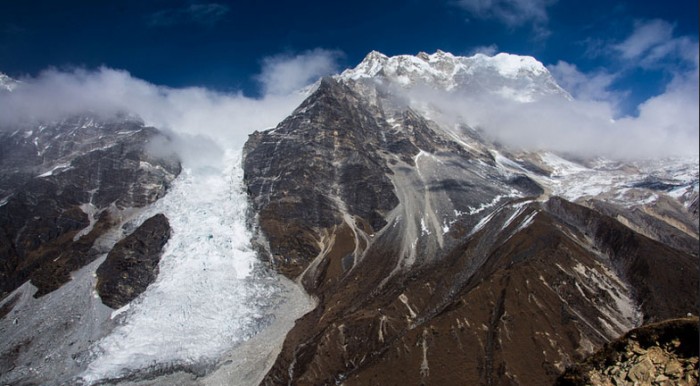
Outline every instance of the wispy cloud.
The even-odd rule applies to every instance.
[[[609,66],[586,72],[580,71],[575,65],[562,61],[548,67],[553,76],[557,79],[558,83],[578,99],[587,100],[604,101],[617,108],[628,94],[616,84],[635,71],[659,71],[666,74],[671,80],[666,86],[666,93],[652,98],[657,103],[665,98],[666,94],[674,94],[683,89],[689,92],[688,97],[692,97],[693,90],[679,87],[680,83],[687,82],[697,90],[698,66],[698,40],[689,36],[675,36],[673,24],[663,20],[655,19],[653,20],[639,20],[635,22],[631,32],[623,38],[616,41],[600,41],[588,42],[593,48],[596,57],[608,59]],[[640,112],[646,104],[642,104],[639,108]]]
[[[204,26],[212,26],[221,21],[231,9],[226,5],[215,3],[197,3],[178,8],[173,8],[161,10],[152,14],[148,18],[148,24],[154,27],[162,27],[183,24],[196,24]]]
[[[302,87],[316,80],[314,76],[336,67],[332,59],[336,55],[329,51],[319,49],[297,56],[276,56],[263,60],[264,65],[260,77],[270,82],[266,88],[267,92],[258,98],[245,97],[241,92],[227,93],[218,92],[199,87],[173,88],[158,86],[132,76],[128,72],[104,67],[95,70],[77,69],[66,71],[50,69],[33,78],[23,78],[21,86],[10,92],[0,92],[0,128],[14,130],[19,125],[61,119],[71,115],[88,112],[109,117],[116,113],[125,112],[140,116],[147,124],[170,131],[174,139],[171,144],[187,165],[193,165],[216,161],[216,147],[240,147],[245,141],[249,133],[274,126],[292,112],[301,102],[305,96],[292,86]],[[304,65],[311,65],[317,70],[304,70]],[[284,84],[274,83],[277,79]]]
[[[322,76],[331,74],[337,72],[338,68],[337,61],[343,54],[339,51],[320,49],[315,49],[298,54],[282,54],[265,58],[262,63],[263,67],[261,72],[256,78],[261,85],[265,93],[270,94],[285,94],[298,89],[314,81]]]
[[[673,35],[673,25],[665,21],[659,19],[647,21],[636,21],[634,32],[622,42],[613,46],[614,49],[621,54],[624,59],[638,59],[656,47],[662,46],[672,39]]]
[[[498,47],[495,43],[490,45],[482,46],[478,46],[471,49],[469,53],[470,55],[479,54],[483,54],[489,56],[493,56],[499,52]]]
[[[465,10],[474,18],[496,20],[510,27],[519,27],[528,24],[532,25],[535,33],[541,37],[548,35],[550,31],[546,28],[549,19],[547,8],[557,2],[557,0],[457,0],[455,4]]]
[[[619,75],[602,69],[589,73],[585,73],[579,70],[576,65],[560,60],[557,64],[548,66],[548,69],[561,86],[577,99],[582,100],[607,101],[617,105],[625,93],[614,90],[611,87]]]
[[[622,59],[633,65],[645,68],[661,68],[676,65],[693,64],[697,66],[698,54],[697,42],[687,36],[674,36],[674,25],[664,20],[655,19],[653,20],[642,20],[635,22],[633,32],[624,40],[611,46],[612,53],[620,55]]]

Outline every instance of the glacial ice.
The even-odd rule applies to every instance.
[[[212,365],[234,347],[250,338],[272,321],[271,310],[280,291],[278,284],[256,270],[256,256],[250,244],[251,235],[245,224],[246,197],[242,185],[241,153],[228,151],[223,165],[195,170],[185,168],[169,193],[141,216],[141,221],[158,212],[164,213],[169,219],[172,229],[172,237],[165,247],[157,280],[127,309],[117,316],[119,323],[113,332],[92,346],[93,360],[81,377],[88,384],[104,379],[120,378],[138,371],[164,367],[198,368]]]

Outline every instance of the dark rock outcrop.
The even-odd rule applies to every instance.
[[[274,265],[290,277],[296,277],[320,250],[318,244],[318,229],[331,227],[341,222],[344,211],[361,216],[370,228],[369,234],[385,226],[384,215],[398,203],[387,174],[392,173],[376,152],[381,140],[379,136],[383,128],[377,126],[373,111],[350,90],[327,77],[321,83],[318,90],[298,108],[297,113],[286,119],[272,132],[254,133],[246,144],[244,166],[246,183],[253,201],[253,208],[259,215],[259,224],[269,241]],[[280,154],[295,154],[294,160],[280,157]],[[343,102],[352,99],[350,103]]]
[[[167,218],[162,214],[157,214],[147,220],[132,233],[117,243],[109,253],[106,259],[98,268],[96,272],[98,278],[96,288],[104,304],[112,308],[117,309],[129,303],[144,291],[156,279],[158,272],[158,267],[163,247],[170,238],[170,226]]]
[[[70,273],[95,259],[99,254],[109,252],[95,242],[120,222],[121,212],[129,208],[142,207],[154,202],[165,194],[171,182],[180,173],[180,163],[175,157],[153,156],[148,147],[153,141],[168,141],[159,131],[131,117],[121,116],[102,118],[88,114],[73,117],[57,122],[13,129],[5,127],[0,134],[0,298],[29,280],[38,288],[37,296],[41,296],[54,290],[70,279]]]

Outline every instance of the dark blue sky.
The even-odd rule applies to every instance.
[[[0,70],[13,77],[32,76],[49,67],[65,68],[106,66],[129,71],[133,76],[156,84],[176,87],[202,86],[223,91],[241,90],[248,95],[256,95],[261,91],[254,75],[259,73],[263,58],[286,53],[291,55],[318,48],[341,51],[340,68],[354,66],[372,49],[389,55],[431,52],[440,49],[461,55],[471,54],[478,47],[519,54],[532,55],[548,66],[564,60],[582,73],[614,76],[605,89],[625,96],[625,110],[661,91],[678,67],[692,65],[677,52],[645,66],[634,64],[642,57],[620,46],[637,30],[644,40],[643,26],[658,26],[648,30],[663,35],[664,27],[671,32],[642,47],[651,51],[651,44],[661,45],[659,40],[684,39],[697,47],[698,33],[698,4],[696,0],[659,1],[637,0],[615,2],[604,0],[579,1],[567,0],[413,0],[403,1],[383,0],[343,2],[325,1],[289,1],[283,2],[206,0],[198,1],[133,0],[113,1],[0,0]]]

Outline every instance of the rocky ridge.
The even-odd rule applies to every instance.
[[[391,58],[372,52],[358,67],[339,76],[322,80],[315,91],[293,114],[272,130],[252,134],[245,146],[244,176],[251,202],[251,221],[259,225],[260,245],[274,268],[300,283],[319,300],[316,309],[302,318],[288,335],[283,350],[262,384],[394,384],[409,382],[424,384],[549,384],[569,365],[640,324],[698,313],[697,227],[693,226],[692,202],[697,198],[697,166],[690,165],[688,177],[675,177],[672,189],[637,183],[648,177],[673,174],[645,169],[625,174],[625,165],[567,160],[562,155],[514,152],[489,142],[467,125],[447,126],[397,97],[401,89],[432,80],[431,58],[452,58],[444,53]],[[626,177],[605,189],[586,189],[586,179],[606,173]],[[530,81],[534,66],[525,58],[521,68],[506,73]],[[541,81],[550,97],[566,97]],[[458,87],[438,81],[436,87]]]
[[[29,279],[38,288],[37,297],[53,291],[69,279],[70,273],[89,263],[102,253],[108,252],[111,245],[102,241],[112,228],[120,226],[133,209],[146,206],[163,196],[181,168],[177,159],[153,156],[146,146],[154,141],[166,140],[156,129],[146,126],[139,120],[126,116],[104,119],[89,114],[81,116],[73,116],[60,121],[0,132],[0,167],[3,171],[0,181],[0,240],[0,259],[3,263],[0,273],[0,286],[5,295]]]
[[[158,271],[158,267],[163,247],[170,237],[170,226],[167,218],[162,214],[158,214],[143,222],[133,233],[121,240],[114,246],[96,272],[98,278],[96,288],[101,299],[104,304],[114,309],[118,309],[129,303],[144,291],[148,285],[154,281]]]

